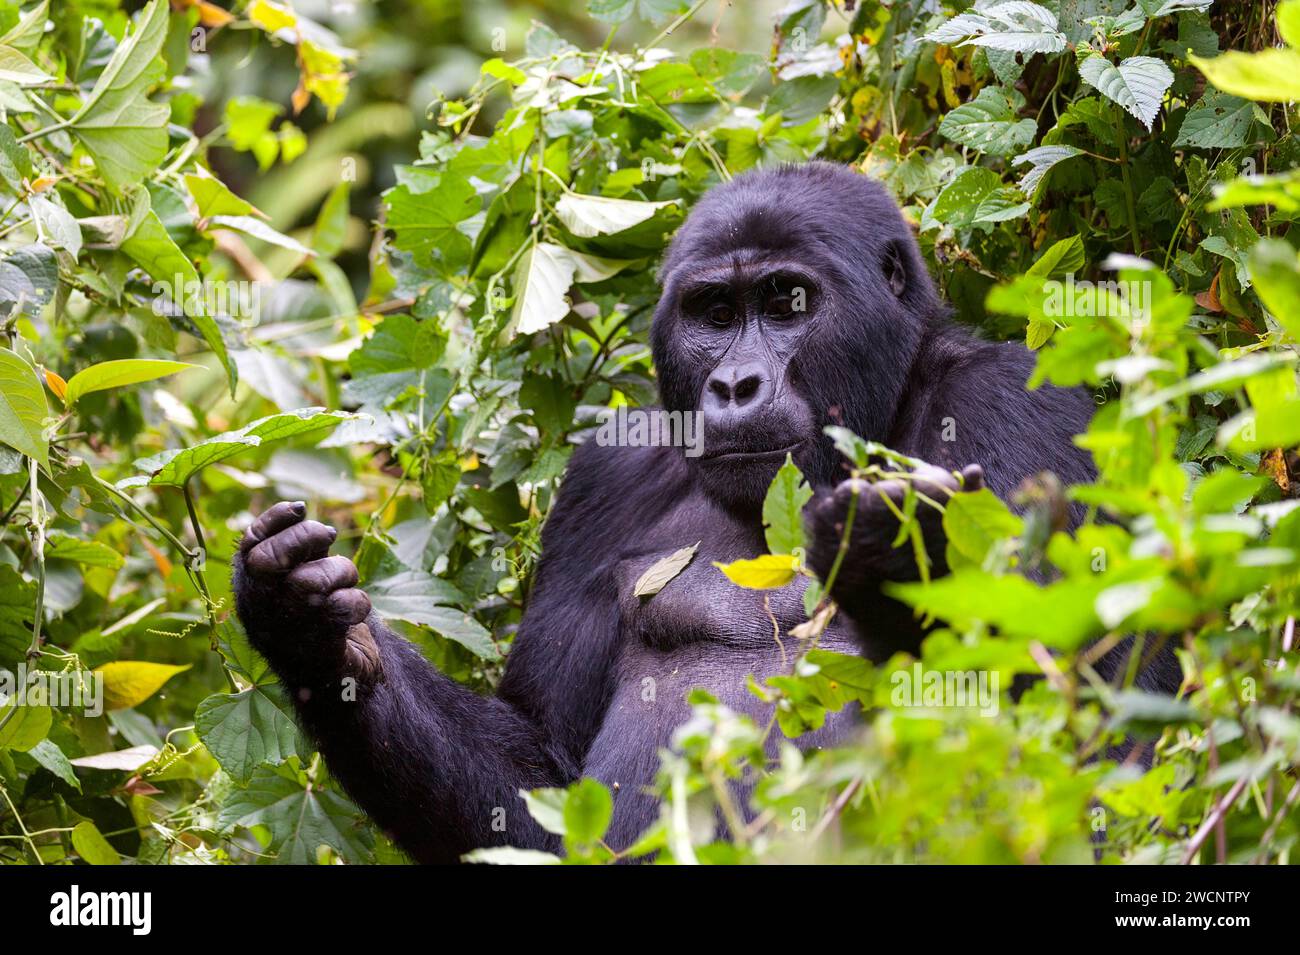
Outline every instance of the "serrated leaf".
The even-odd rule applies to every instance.
[[[738,560],[727,564],[714,561],[714,566],[723,572],[734,584],[749,589],[773,589],[786,586],[796,577],[800,564],[798,557],[790,554],[770,554],[751,559]]]
[[[1092,56],[1083,60],[1078,67],[1083,80],[1138,119],[1150,130],[1161,105],[1165,93],[1173,83],[1174,74],[1164,62],[1154,57],[1142,56],[1129,57],[1116,65],[1101,56]]]
[[[939,133],[957,143],[991,155],[1004,156],[1030,144],[1035,136],[1036,124],[1031,118],[1019,119],[1016,112],[1025,102],[1019,93],[995,87],[982,88],[975,99],[952,110],[945,115],[938,128]]]
[[[928,214],[929,219],[955,229],[981,225],[987,225],[1023,216],[1030,206],[1015,189],[1003,183],[995,171],[982,167],[969,167],[958,174],[937,196]]]
[[[1256,106],[1249,101],[1217,90],[1207,90],[1206,94],[1186,113],[1173,147],[1189,147],[1206,149],[1239,147],[1247,144],[1249,131],[1255,119]]]
[[[142,359],[124,359],[98,363],[76,373],[68,382],[64,400],[66,406],[71,407],[84,394],[155,380],[197,366],[190,363],[166,360]]]
[[[320,846],[329,846],[351,863],[363,862],[369,858],[374,840],[355,806],[337,793],[315,786],[304,788],[296,773],[288,766],[274,767],[260,766],[246,788],[231,792],[218,813],[217,826],[226,832],[237,826],[250,827],[264,824],[271,832],[269,848],[278,864],[315,864]]]
[[[278,764],[293,756],[302,755],[299,744],[300,734],[282,690],[276,685],[256,685],[236,694],[215,694],[202,700],[195,713],[196,729],[204,743],[226,772],[241,784],[248,782],[258,767],[265,763]]]
[[[1033,196],[1039,184],[1054,165],[1065,160],[1082,154],[1083,150],[1070,146],[1044,146],[1029,150],[1012,160],[1013,165],[1029,164],[1030,168],[1019,181],[1019,188],[1028,196]]]
[[[472,185],[460,177],[445,175],[436,187],[426,192],[414,192],[406,185],[398,186],[387,194],[389,212],[386,225],[395,232],[394,244],[397,249],[413,253],[420,264],[433,265],[436,259],[451,270],[468,259],[470,245],[468,237],[458,229],[458,224],[474,216],[480,210],[481,202]]]
[[[658,593],[688,566],[698,549],[700,542],[681,548],[669,555],[657,561],[641,574],[634,586],[633,595],[638,598],[652,596]]]
[[[994,50],[1030,54],[1059,52],[1065,48],[1068,38],[1059,31],[1057,15],[1041,5],[1023,0],[1010,1],[961,14],[945,22],[924,38],[932,42],[956,45],[975,45]]]
[[[96,668],[95,672],[103,679],[105,708],[110,710],[127,709],[138,705],[153,696],[172,677],[189,669],[189,665],[172,665],[141,661],[111,661]]]

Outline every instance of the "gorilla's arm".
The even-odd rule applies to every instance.
[[[364,593],[356,589],[357,571],[347,558],[325,556],[336,535],[332,528],[306,519],[303,504],[283,502],[268,510],[252,525],[234,560],[234,587],[239,615],[254,646],[279,674],[304,723],[321,747],[330,769],[356,801],[416,859],[423,862],[449,862],[475,847],[507,843],[520,847],[553,848],[553,838],[534,823],[517,796],[520,790],[565,783],[578,775],[572,756],[559,747],[537,722],[501,699],[480,697],[436,671],[411,644],[394,634],[373,611]]]
[[[944,502],[950,493],[986,486],[1008,503],[1023,480],[1041,471],[1052,471],[1065,485],[1089,481],[1094,474],[1088,454],[1073,443],[1073,436],[1086,431],[1093,405],[1086,392],[1049,386],[1028,392],[1024,385],[1033,368],[1033,355],[1020,345],[980,341],[945,321],[935,320],[924,338],[910,372],[907,388],[886,441],[891,448],[932,464],[921,476],[930,497]],[[881,592],[883,582],[912,581],[920,577],[910,542],[894,547],[900,523],[880,496],[883,490],[898,504],[902,488],[846,481],[810,502],[806,515],[810,530],[809,565],[825,580],[840,548],[850,499],[857,497],[849,543],[835,579],[833,595],[843,612],[855,623],[871,656],[884,657],[897,650],[915,652],[925,631],[910,609]],[[947,574],[946,542],[940,513],[922,504],[916,509],[933,578]],[[1069,515],[1073,527],[1082,514],[1076,505]]]

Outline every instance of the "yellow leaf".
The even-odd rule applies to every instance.
[[[204,0],[199,0],[196,4],[200,14],[200,22],[203,26],[219,28],[232,22],[234,18],[229,12],[215,5]]]
[[[48,369],[44,371],[46,382],[49,387],[61,401],[66,398],[67,382],[57,373]]]
[[[276,3],[269,2],[269,0],[256,0],[248,10],[249,20],[269,33],[274,33],[282,29],[291,28],[297,25],[297,19],[293,12]]]
[[[784,554],[780,555],[762,555],[753,559],[736,561],[729,564],[714,562],[714,566],[721,570],[736,585],[750,589],[773,589],[783,587],[793,580],[799,569],[799,558],[793,555]]]
[[[189,665],[178,666],[141,661],[116,661],[104,664],[94,670],[103,677],[105,706],[109,710],[126,709],[139,705],[159,690],[172,676],[189,669]]]

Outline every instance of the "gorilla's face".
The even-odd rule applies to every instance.
[[[751,508],[760,502],[787,452],[815,484],[832,481],[839,460],[822,429],[829,424],[842,424],[869,438],[885,439],[906,380],[925,317],[937,308],[937,299],[909,232],[892,200],[874,183],[841,167],[818,163],[750,174],[714,190],[700,202],[676,237],[664,265],[664,292],[656,313],[652,338],[663,404],[669,411],[697,411],[703,414],[703,453],[692,460],[707,492],[728,506]]]

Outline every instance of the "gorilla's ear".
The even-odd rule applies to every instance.
[[[890,289],[896,297],[901,298],[908,287],[909,281],[905,256],[898,240],[894,239],[888,242],[881,256],[881,269]]]

